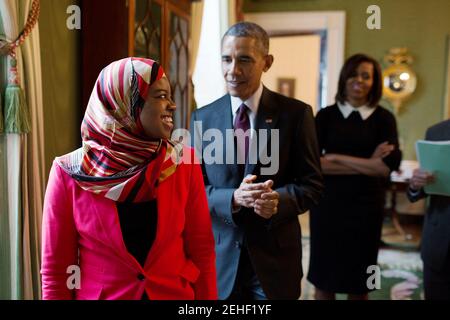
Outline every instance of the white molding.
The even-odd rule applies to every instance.
[[[326,79],[323,79],[325,88],[328,88],[327,93],[327,105],[334,104],[337,89],[340,70],[344,62],[345,36],[345,24],[346,16],[345,11],[308,11],[306,12],[285,12],[263,13],[251,13],[245,15],[245,20],[259,24],[268,32],[314,32],[323,30],[327,31],[327,66]]]
[[[446,51],[447,49],[447,55],[446,60],[447,66],[446,83],[444,95],[445,95],[444,105],[443,120],[450,119],[450,35],[448,35],[447,38],[447,46]]]

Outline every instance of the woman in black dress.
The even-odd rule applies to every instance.
[[[349,299],[367,299],[369,290],[367,280],[373,273],[367,271],[368,267],[377,264],[378,247],[380,242],[384,207],[384,188],[392,170],[397,170],[400,164],[401,158],[398,142],[396,121],[392,113],[378,105],[382,93],[381,72],[379,64],[372,58],[362,54],[358,54],[348,58],[341,71],[335,104],[319,111],[316,117],[316,123],[320,148],[322,153],[321,162],[325,180],[325,189],[323,198],[317,207],[311,210],[311,255],[308,279],[316,288],[315,299],[335,299],[335,293],[347,293]]]

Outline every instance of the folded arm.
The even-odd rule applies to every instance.
[[[327,174],[361,174],[371,176],[378,176],[387,177],[390,173],[390,169],[383,159],[389,156],[394,151],[395,153],[395,145],[387,142],[389,141],[384,141],[377,146],[370,158],[364,158],[338,154],[327,154],[321,158],[321,162],[324,168],[325,166],[324,172]]]
[[[320,158],[322,170],[325,175],[350,175],[359,174],[360,172],[344,164],[339,163],[331,161],[324,157]]]
[[[346,155],[338,154],[325,154],[325,159],[334,163],[340,165],[347,167],[354,170],[359,174],[378,177],[388,177],[390,173],[389,167],[383,162],[382,158],[363,158]]]

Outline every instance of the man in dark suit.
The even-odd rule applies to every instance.
[[[425,299],[430,300],[450,300],[450,196],[430,195],[430,201],[424,223],[422,235],[421,254],[424,265],[424,281]],[[423,188],[430,183],[436,178],[433,174],[419,168],[415,170],[409,184],[408,195],[409,199],[413,202],[418,200],[427,196]],[[446,120],[435,125],[428,129],[426,133],[426,140],[435,141],[441,141],[450,140],[450,120]]]
[[[298,299],[301,293],[300,281],[303,276],[301,262],[301,232],[297,216],[306,211],[318,201],[323,186],[314,120],[311,107],[300,101],[283,96],[267,89],[261,84],[261,75],[272,66],[273,56],[269,55],[269,36],[260,26],[247,22],[241,22],[231,27],[222,38],[222,68],[228,92],[225,96],[193,113],[191,119],[191,134],[198,156],[202,161],[202,167],[216,244],[216,259],[219,299]],[[211,151],[211,145],[215,145],[215,152]],[[251,133],[242,137],[241,132]]]

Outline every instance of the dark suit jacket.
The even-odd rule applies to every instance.
[[[425,218],[422,236],[421,253],[424,264],[437,271],[441,271],[450,257],[449,253],[450,241],[450,197],[446,196],[430,195],[430,200],[428,209]],[[437,141],[450,140],[450,120],[446,120],[435,125],[428,129],[426,133],[426,140]],[[420,190],[420,194],[414,195],[408,189],[408,197],[413,202],[418,200],[427,196],[424,190]]]
[[[300,282],[303,275],[301,263],[301,232],[297,216],[318,202],[323,187],[315,125],[311,107],[300,101],[288,98],[264,88],[256,118],[255,129],[279,130],[279,169],[274,175],[261,176],[261,168],[270,166],[262,164],[259,156],[257,164],[246,164],[245,173],[258,175],[258,182],[270,179],[274,181],[273,189],[280,194],[278,213],[268,220],[261,218],[250,209],[242,208],[239,213],[232,214],[232,198],[234,190],[238,188],[244,176],[238,165],[214,163],[208,164],[203,161],[202,166],[210,212],[212,217],[216,248],[216,263],[218,279],[219,299],[226,299],[230,294],[235,280],[241,247],[246,244],[255,271],[265,293],[269,299],[297,299],[301,292]],[[216,101],[194,112],[191,119],[191,134],[199,157],[206,151],[212,141],[200,141],[201,134],[210,129],[218,129],[225,137],[227,128],[231,133],[233,128],[230,96],[226,95]],[[225,162],[227,154],[235,151],[234,143],[227,148],[223,142],[219,153],[214,154]],[[271,150],[275,141],[269,140],[266,145],[258,149],[260,155],[262,151]],[[201,121],[202,128],[194,127],[194,121]],[[258,142],[261,137],[258,131]]]

